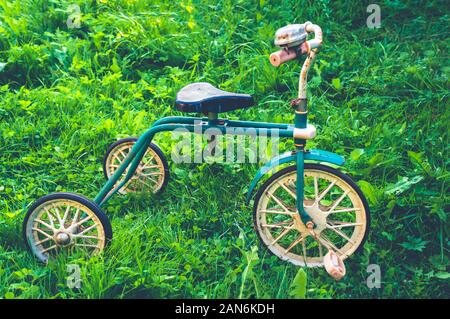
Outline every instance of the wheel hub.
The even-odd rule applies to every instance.
[[[316,233],[319,233],[326,228],[327,220],[327,214],[323,211],[322,211],[317,203],[315,203],[311,206],[305,206],[305,210],[307,213],[312,219],[316,227],[314,229]]]
[[[60,232],[55,235],[55,241],[58,245],[65,246],[71,243],[71,237],[69,233],[65,232]]]
[[[315,225],[314,231],[319,234],[326,228],[327,222],[327,213],[320,208],[319,204],[312,201],[305,201],[304,208],[306,212],[312,219]],[[306,237],[310,235],[310,232],[302,221],[299,214],[294,215],[294,221],[295,227],[300,233]]]

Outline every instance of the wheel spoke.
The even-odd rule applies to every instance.
[[[72,206],[68,205],[65,211],[62,222],[63,222],[63,228],[65,224],[71,207]]]
[[[147,187],[151,188],[153,187],[146,182],[146,181],[141,178],[138,178],[139,182],[147,186]],[[158,184],[156,183],[158,182],[149,176],[146,177],[153,182],[154,184]]]
[[[351,190],[346,190],[333,204],[329,210],[327,211],[327,215],[328,214],[332,213],[334,209],[338,206],[340,202],[342,202],[343,199],[347,196],[350,191]]]
[[[127,154],[126,154],[121,150],[119,150],[119,153],[123,156],[122,161],[123,162],[127,156]]]
[[[50,228],[55,229],[54,221],[53,216],[47,208],[44,208],[44,209],[47,214],[48,218],[50,222],[51,227],[52,225],[52,227]]]
[[[94,223],[94,224],[85,229],[76,235],[82,235],[86,233],[96,227],[98,226]]]
[[[322,233],[321,235],[317,237],[317,241],[318,239],[323,245],[329,249],[330,246],[333,250],[334,250],[340,253],[341,254],[343,254],[341,250],[338,248]]]
[[[290,195],[291,195],[292,198],[296,200],[297,198],[296,194],[283,183],[282,182],[278,182],[279,185]]]
[[[89,214],[88,216],[76,223],[75,225],[80,226],[91,219],[92,218]]]
[[[286,211],[285,213],[285,211],[269,210],[261,210],[262,213],[277,214],[293,216],[297,215],[295,214],[297,213]]]
[[[330,228],[341,228],[348,227],[361,226],[364,224],[362,223],[349,223],[345,222],[331,221],[330,219],[329,223],[332,223],[327,227]]]
[[[270,197],[279,205],[283,208],[285,212],[289,212],[289,211],[286,205],[282,203],[282,201],[276,197],[276,196],[269,192],[268,194],[269,196]]]
[[[72,220],[71,226],[75,225],[77,223],[79,215],[80,210],[78,207],[77,209],[74,216]]]
[[[63,227],[63,223],[61,217],[58,207],[54,205],[51,206],[54,208],[56,217],[60,226],[60,228]]]
[[[90,244],[77,243],[74,245],[81,247],[90,247],[100,249],[100,247],[98,245]]]
[[[160,166],[156,164],[152,165],[148,165],[145,163],[144,163],[141,168],[142,170],[146,170],[155,168],[159,168]]]
[[[287,253],[297,245],[301,242],[304,241],[304,238],[301,234],[297,239],[290,244],[288,248],[287,247],[284,253],[286,254]]]
[[[318,180],[317,176],[314,176],[314,198],[316,198],[317,199],[319,195]]]
[[[51,246],[47,248],[42,250],[42,253],[45,253],[58,247],[56,246],[58,245],[54,245],[52,246]]]
[[[353,245],[356,243],[352,240],[344,233],[338,229],[331,227],[327,223],[327,226],[326,227],[342,237],[343,238],[345,239]]]
[[[119,166],[123,161],[123,159],[118,156],[121,154],[116,153],[118,154],[113,154],[112,161],[114,163],[118,163]]]
[[[323,199],[335,184],[336,184],[336,180],[334,180],[334,181],[330,183],[326,189],[318,196],[318,198],[317,196],[315,201],[318,203]]]
[[[40,233],[50,239],[53,239],[53,237],[49,234],[38,228],[33,227],[32,230],[36,231]]]
[[[47,237],[44,239],[36,242],[35,245],[40,245],[44,243],[53,239],[54,238],[49,238]]]
[[[97,236],[81,235],[81,232],[80,234],[76,234],[72,236],[76,238],[87,239],[98,239],[98,237]]]
[[[320,241],[317,241],[318,246],[319,254],[320,259],[323,260],[323,250],[322,248],[323,246]]]
[[[261,225],[262,227],[273,228],[287,228],[283,225],[288,225],[292,222],[288,221],[282,221],[284,222],[280,222],[275,224],[265,224]]]
[[[305,240],[303,240],[301,241],[302,245],[302,248],[304,260],[305,266],[307,263],[307,255],[306,251],[307,251],[306,247],[306,243]]]
[[[140,175],[145,176],[150,178],[150,176],[161,175],[165,174],[164,173],[159,171],[154,171],[156,172],[146,173],[141,172]]]
[[[45,222],[39,219],[35,219],[35,221],[45,226],[53,231],[55,231],[54,227],[53,227]]]
[[[155,160],[155,155],[151,154],[148,150],[145,155],[149,155],[152,157],[143,159],[143,163],[145,164],[151,162],[153,162],[154,158]],[[144,161],[145,159],[145,163]]]
[[[293,222],[287,227],[279,234],[277,238],[276,238],[272,241],[271,245],[274,245],[276,243],[290,231],[294,228],[292,227],[294,223]]]
[[[331,214],[347,212],[360,211],[360,208],[339,208],[341,209],[330,211],[329,214]]]

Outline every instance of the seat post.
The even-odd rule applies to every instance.
[[[208,115],[208,121],[211,122],[215,122],[218,118],[218,113],[212,112],[208,112],[207,117]]]
[[[216,137],[216,135],[210,135],[207,140],[207,146],[209,150],[209,153],[213,156],[215,156],[216,150],[215,146],[216,142],[215,143]],[[208,112],[207,117],[208,115],[208,124],[211,125],[217,124],[218,120],[218,113],[214,112]]]

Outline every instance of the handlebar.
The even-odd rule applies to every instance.
[[[286,62],[293,60],[299,56],[308,53],[308,54],[313,50],[318,48],[322,45],[323,41],[322,36],[322,32],[321,27],[310,22],[305,22],[305,31],[309,33],[314,33],[314,39],[309,40],[303,43],[298,47],[285,48],[279,51],[275,52],[270,55],[270,61],[273,66],[277,67]]]
[[[300,48],[285,48],[276,52],[272,53],[270,56],[270,61],[273,66],[277,67],[284,63],[295,59],[299,56],[308,52],[308,48],[307,41],[300,46]]]
[[[305,23],[305,30],[309,33],[313,32],[314,34],[314,39],[312,39],[306,42],[309,44],[310,50],[318,48],[322,45],[323,41],[322,34],[322,29],[317,25],[313,24],[309,21]]]

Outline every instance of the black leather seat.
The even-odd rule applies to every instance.
[[[215,113],[227,112],[232,110],[246,108],[254,104],[252,96],[247,94],[242,94],[227,92],[214,87],[211,83],[201,82],[197,83],[193,83],[186,86],[179,91],[176,98],[176,109],[183,112],[193,112],[206,113],[210,112]]]

